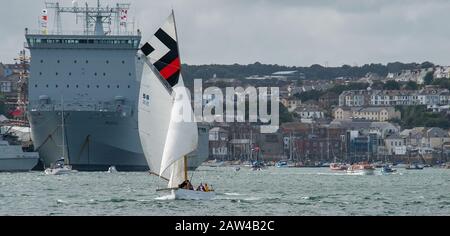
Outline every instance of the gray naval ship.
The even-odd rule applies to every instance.
[[[141,36],[140,30],[128,32],[129,23],[125,21],[131,4],[117,4],[112,7],[100,5],[99,0],[96,7],[90,7],[87,3],[81,7],[74,5],[66,8],[57,3],[46,2],[46,9],[54,9],[56,22],[56,32],[41,29],[38,33],[26,30],[27,47],[31,52],[30,75],[28,86],[28,101],[27,112],[31,127],[33,143],[40,156],[44,166],[49,166],[61,158],[64,149],[66,161],[74,169],[82,171],[106,171],[110,166],[114,166],[120,171],[144,171],[149,169],[142,150],[138,130],[137,106],[143,61],[139,52]],[[199,149],[189,157],[189,169],[195,169],[208,157],[208,127],[199,125]],[[83,21],[83,31],[78,33],[63,33],[61,18],[63,14],[72,14]],[[63,126],[66,132],[61,132]]]

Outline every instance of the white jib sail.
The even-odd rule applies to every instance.
[[[175,99],[171,116],[168,133],[166,139],[166,144],[164,149],[160,172],[160,174],[164,173],[172,166],[169,184],[169,188],[177,187],[179,184],[183,182],[185,174],[185,164],[184,157],[194,151],[195,151],[198,145],[198,129],[191,104],[190,94],[184,84],[183,78],[180,76],[179,83],[174,88]]]
[[[144,63],[140,89],[138,112],[138,125],[140,138],[143,150],[151,172],[157,174],[166,179],[170,179],[170,172],[165,173],[161,172],[161,163],[168,131],[169,127],[171,114],[174,100],[170,92],[157,75],[154,70],[150,67],[149,63]]]

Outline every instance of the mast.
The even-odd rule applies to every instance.
[[[253,140],[252,129],[250,126],[250,160],[253,160]]]
[[[330,161],[330,149],[329,140],[330,142],[329,137],[329,129],[331,128],[327,127],[327,161]],[[334,162],[336,163],[336,158],[334,158]]]
[[[292,162],[293,158],[293,152],[292,154],[293,150],[293,146],[292,148],[293,144],[293,140],[292,131],[290,132],[289,145],[289,160],[291,160]]]
[[[62,127],[61,125],[62,129],[62,156],[65,160],[66,159],[65,156],[65,134],[64,117],[64,100],[62,95],[61,100],[61,117]]]
[[[184,178],[186,182],[188,179],[188,161],[187,156],[184,156]]]

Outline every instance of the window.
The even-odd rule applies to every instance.
[[[44,61],[42,60],[40,60],[41,65]]]
[[[128,88],[131,88],[130,84],[129,86],[128,84]]]
[[[57,72],[54,74],[57,76],[60,74]]]
[[[99,85],[97,85],[96,88],[99,88]]]
[[[39,72],[39,75],[42,75],[42,72]]]
[[[122,60],[122,64],[125,64],[125,62],[126,61]]]
[[[106,64],[109,64],[109,60],[108,61],[107,59]]]
[[[60,64],[60,60],[57,60],[57,63]]]
[[[131,71],[128,75],[131,77],[132,75]]]
[[[49,86],[47,83],[46,87],[48,88]]]
[[[107,85],[107,88],[110,88],[110,85]]]
[[[65,86],[68,88],[71,86],[69,85]]]
[[[39,85],[35,84],[35,88],[39,87],[37,86]]]
[[[79,85],[76,85],[76,88],[79,88]]]
[[[73,73],[69,72],[69,76],[73,75],[71,74]]]
[[[97,76],[97,73],[95,71],[94,76]]]
[[[58,88],[58,85],[55,85],[56,88]]]
[[[120,87],[118,84],[117,86],[118,90]]]
[[[87,85],[87,88],[90,88],[90,85]]]
[[[77,64],[77,60],[74,60],[74,64]]]
[[[106,76],[106,73],[103,73],[103,76]]]
[[[88,60],[85,61],[87,65],[89,62]]]

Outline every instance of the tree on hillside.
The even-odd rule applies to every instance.
[[[430,62],[426,61],[427,62],[423,62],[420,66],[422,69],[433,68],[434,66],[434,64]]]
[[[393,80],[389,80],[391,81],[388,81],[384,84],[383,89],[388,90],[399,90],[400,88],[400,84],[397,82]]]
[[[311,100],[318,101],[320,97],[321,96],[325,93],[324,92],[315,90],[310,90],[312,91],[308,91],[296,94],[294,96],[301,100],[303,102],[305,102]]]
[[[417,83],[413,81],[408,81],[405,86],[404,88],[407,90],[418,90],[419,87]]]
[[[435,79],[432,83],[432,85],[436,85],[440,87],[441,88],[446,89],[450,89],[450,79],[446,78],[438,78],[440,79]]]
[[[433,81],[434,77],[433,79],[433,72],[429,72],[425,75],[424,80],[425,85],[431,85]]]
[[[378,81],[374,81],[371,87],[372,89],[377,90],[382,90],[384,87],[384,83],[380,81],[376,80]]]

